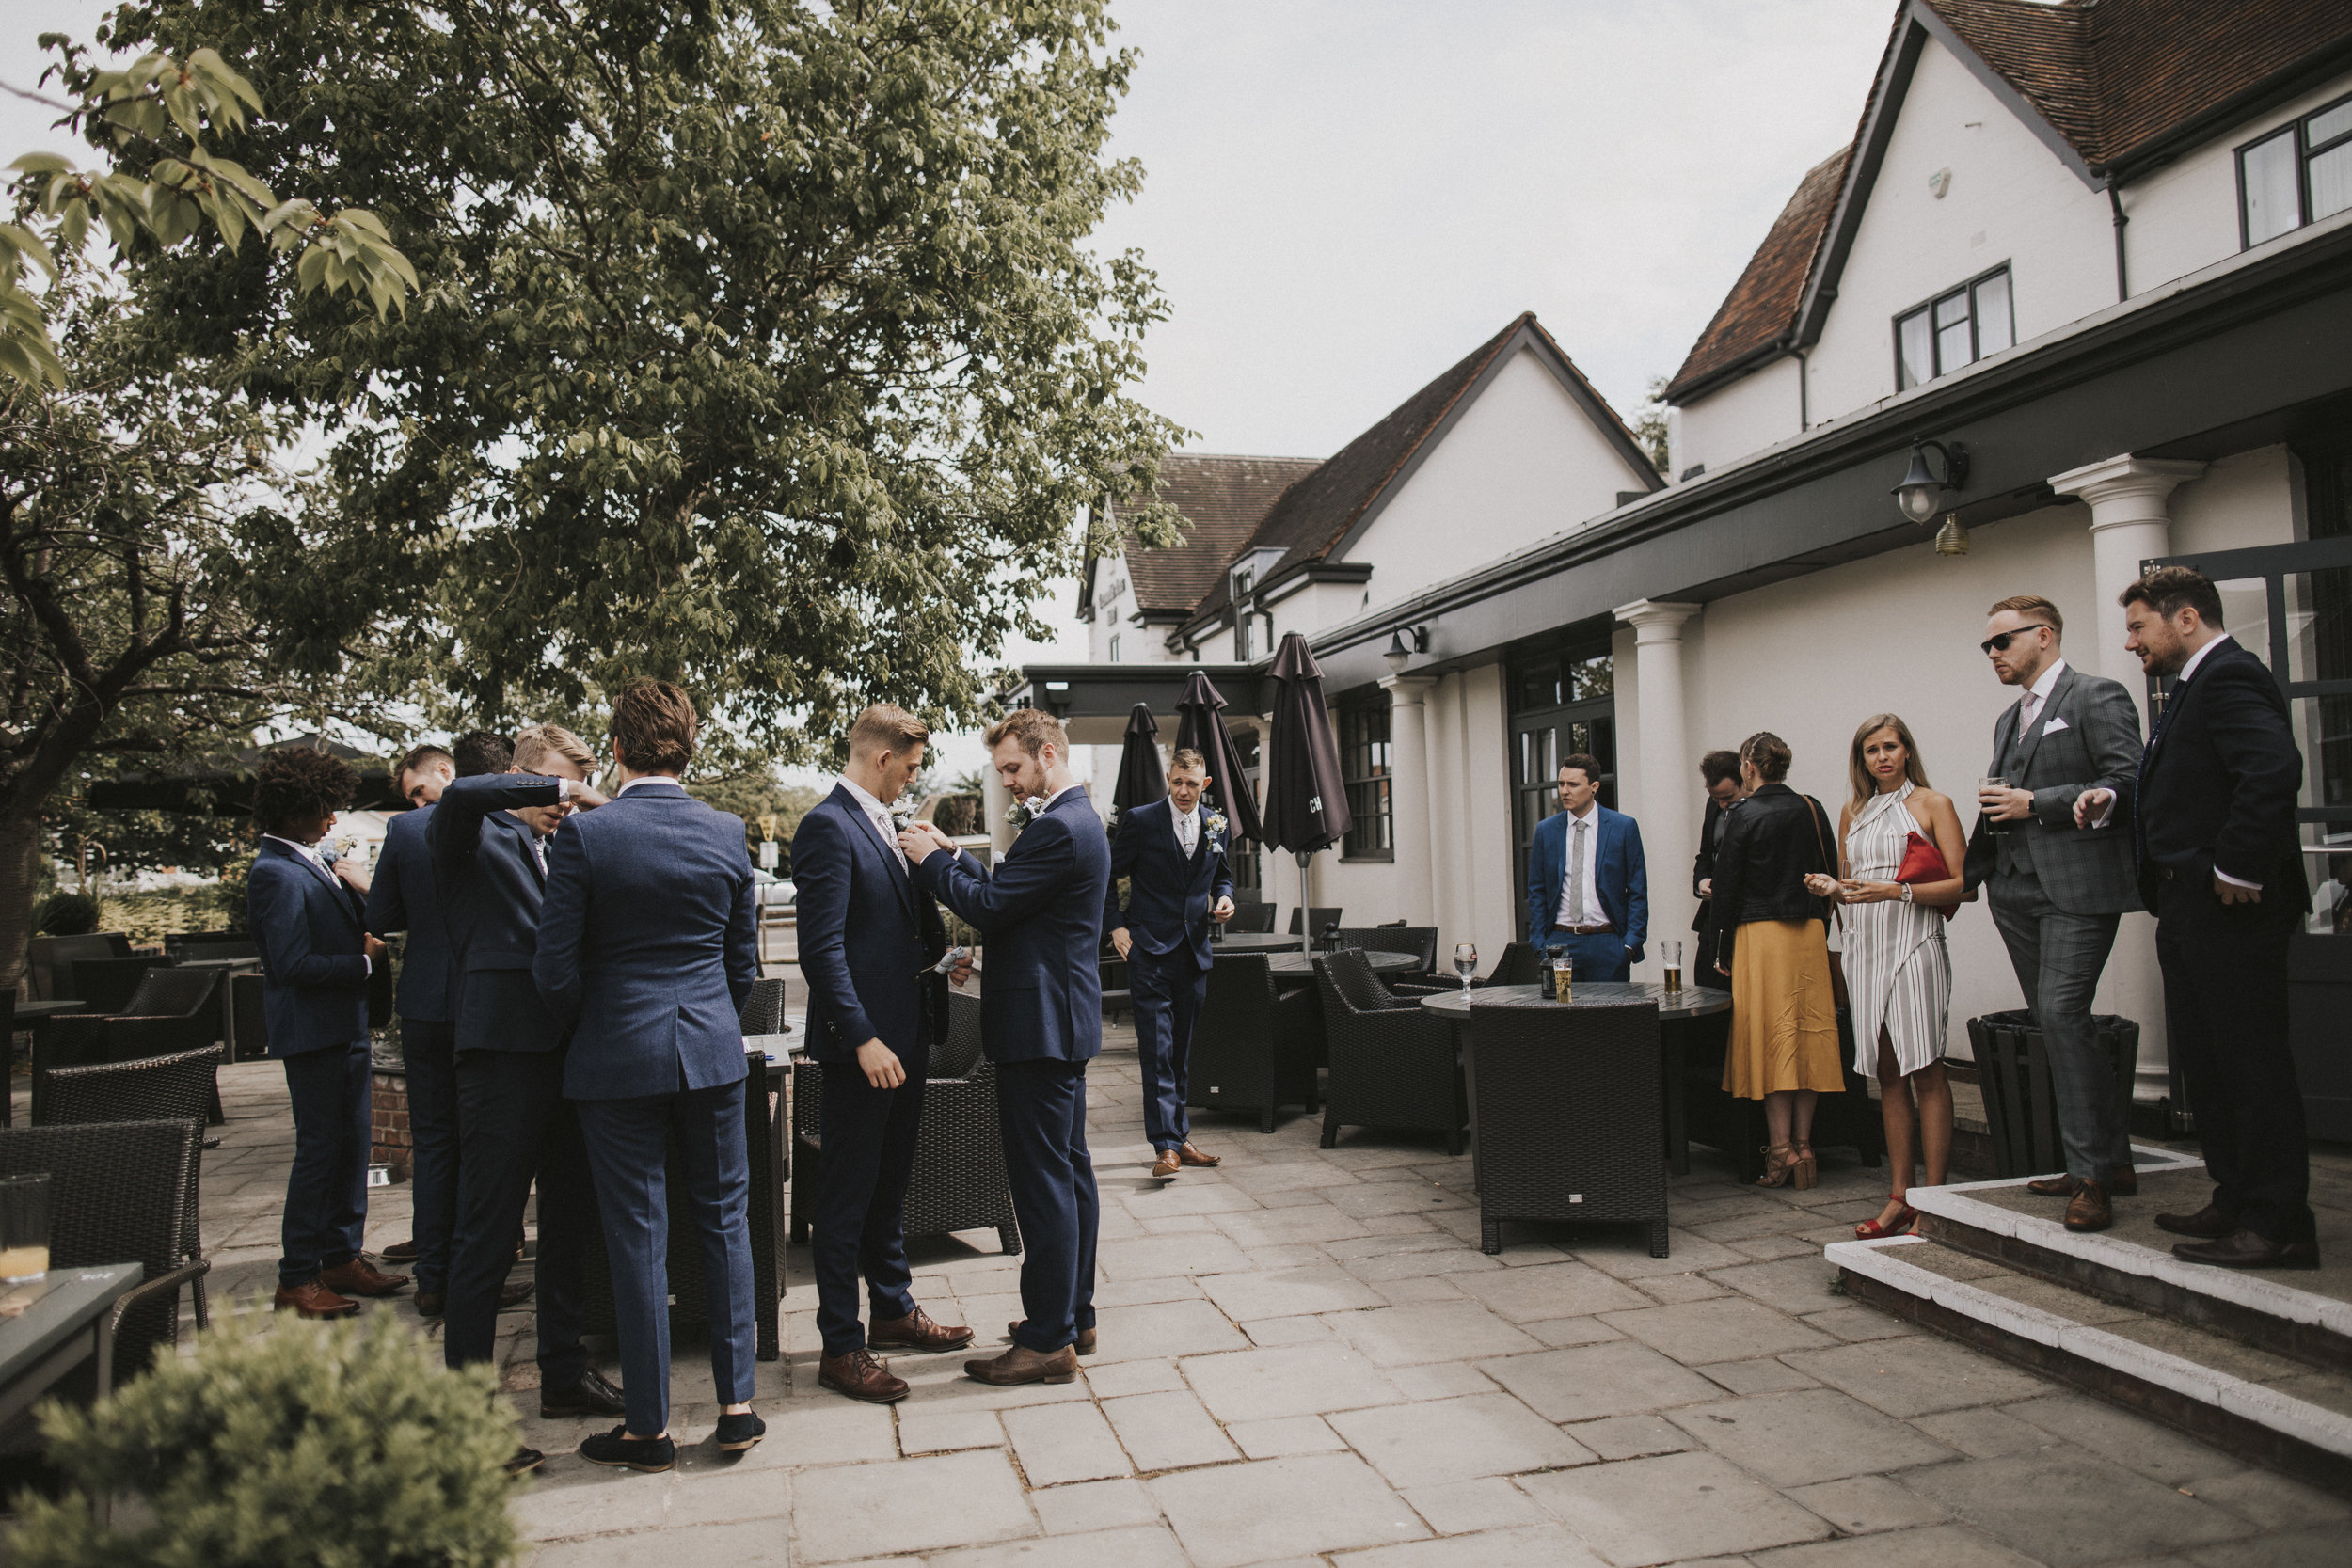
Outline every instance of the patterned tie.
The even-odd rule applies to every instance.
[[[545,847],[545,838],[533,832],[532,836],[532,847],[540,876],[544,879],[548,873],[548,864]]]
[[[1573,825],[1568,891],[1572,924],[1578,926],[1585,925],[1586,901],[1583,848],[1587,824],[1579,818]]]
[[[1194,853],[1197,843],[1198,822],[1196,814],[1186,814],[1180,821],[1180,846],[1184,855],[1188,858]]]

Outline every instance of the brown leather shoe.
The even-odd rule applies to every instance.
[[[1079,1370],[1075,1346],[1066,1346],[1051,1354],[1039,1353],[1018,1343],[996,1357],[968,1361],[963,1365],[968,1377],[993,1386],[1018,1386],[1035,1383],[1066,1384],[1075,1381]]]
[[[415,1263],[420,1256],[420,1248],[413,1237],[384,1249],[377,1255],[386,1261],[404,1263]]]
[[[2210,1202],[2194,1214],[2161,1212],[2154,1216],[2155,1226],[2166,1231],[2201,1240],[2217,1240],[2234,1234],[2238,1228],[2235,1216],[2223,1212],[2215,1204]]]
[[[2320,1263],[2315,1242],[2278,1243],[2243,1228],[2227,1237],[2206,1242],[2175,1243],[2173,1255],[2186,1261],[2230,1268],[2277,1268],[2317,1269]]]
[[[910,1385],[888,1371],[885,1362],[865,1347],[839,1357],[830,1357],[820,1360],[819,1385],[857,1401],[889,1404],[906,1397]]]
[[[1164,1149],[1159,1151],[1156,1160],[1150,1172],[1152,1178],[1164,1180],[1174,1179],[1179,1173],[1181,1166],[1180,1151],[1174,1149]]]
[[[869,1347],[898,1348],[927,1353],[942,1352],[963,1348],[971,1343],[974,1337],[973,1330],[967,1326],[939,1324],[918,1307],[909,1316],[894,1320],[875,1320],[866,1336]]]
[[[273,1306],[278,1310],[294,1310],[305,1319],[328,1319],[356,1315],[359,1309],[359,1303],[336,1293],[316,1278],[300,1285],[290,1287],[281,1285],[276,1291]]]
[[[1221,1164],[1221,1157],[1207,1154],[1186,1141],[1179,1151],[1182,1164],[1203,1167],[1214,1167]]]
[[[1077,1331],[1073,1347],[1077,1354],[1082,1355],[1093,1354],[1097,1345],[1097,1330],[1089,1327]],[[1006,1332],[1008,1339],[1015,1338],[1023,1321],[1016,1320],[1008,1323]]]
[[[366,1261],[364,1258],[354,1258],[347,1262],[323,1270],[319,1277],[322,1284],[333,1291],[356,1297],[379,1297],[395,1293],[408,1285],[408,1275],[384,1274]]]
[[[2075,1190],[2075,1180],[2063,1172],[2057,1175],[2036,1180],[2026,1184],[2027,1191],[2039,1196],[2049,1196],[2071,1197]]]
[[[2086,1181],[2079,1184],[2065,1212],[2062,1224],[2068,1231],[2088,1232],[2106,1230],[2113,1224],[2110,1201],[2106,1188],[2099,1182]]]
[[[2111,1165],[2107,1168],[2105,1185],[2110,1196],[2131,1197],[2138,1195],[2138,1184],[2136,1166],[2128,1164]]]

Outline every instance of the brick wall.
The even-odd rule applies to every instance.
[[[405,1181],[411,1178],[413,1147],[405,1074],[379,1071],[372,1074],[373,1162],[390,1164],[394,1180]]]

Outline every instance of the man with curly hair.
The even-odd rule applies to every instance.
[[[281,1223],[281,1259],[275,1306],[311,1318],[348,1316],[358,1310],[357,1297],[389,1295],[406,1286],[406,1277],[380,1273],[362,1256],[367,1169],[372,1147],[368,992],[372,966],[384,960],[385,944],[363,928],[362,874],[331,863],[315,849],[357,792],[357,778],[350,767],[321,751],[294,747],[263,756],[251,811],[262,837],[248,878],[248,919],[263,969],[263,1003],[269,1054],[284,1064],[297,1140]]]

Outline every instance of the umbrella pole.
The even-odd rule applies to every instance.
[[[1295,856],[1299,872],[1300,921],[1302,931],[1302,954],[1312,953],[1313,932],[1311,927],[1311,901],[1308,891],[1307,876],[1311,851],[1297,851]]]

